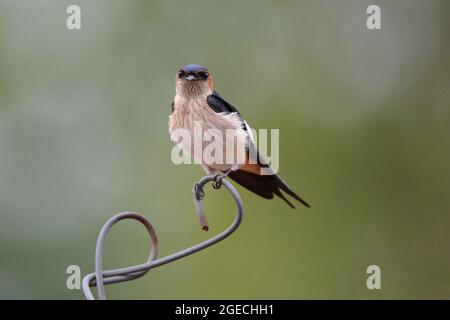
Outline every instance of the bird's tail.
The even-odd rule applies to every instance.
[[[283,195],[280,191],[279,189],[283,190],[285,192],[298,201],[307,207],[310,207],[310,205],[292,190],[289,186],[279,175],[275,174],[275,175],[264,176],[269,177],[278,188],[278,190],[277,188],[278,193],[274,191],[275,194],[287,202],[291,207],[295,208]]]
[[[311,206],[293,191],[285,181],[280,178],[277,174],[269,175],[258,175],[247,171],[241,170],[229,172],[228,176],[236,182],[251,191],[267,199],[272,199],[274,196],[274,194],[284,200],[287,204],[293,208],[295,207],[284,195],[281,191],[283,191],[307,207]]]

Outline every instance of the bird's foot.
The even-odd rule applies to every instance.
[[[214,189],[220,189],[222,185],[222,180],[228,176],[228,175],[231,171],[231,168],[223,173],[219,174],[214,177],[214,181],[213,181],[212,185]]]
[[[212,183],[213,188],[216,189],[216,190],[221,188],[222,184],[222,179],[225,177],[222,175],[217,175],[214,177],[214,181]]]
[[[193,188],[193,192],[198,200],[202,200],[204,198],[205,194],[202,187],[197,183],[196,182]]]

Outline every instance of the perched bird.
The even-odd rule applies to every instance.
[[[242,186],[264,198],[271,199],[276,195],[281,198],[291,207],[295,208],[293,204],[285,197],[281,190],[308,207],[311,206],[296,194],[265,162],[257,150],[251,134],[250,128],[237,110],[214,90],[213,79],[207,68],[199,65],[186,64],[176,73],[176,94],[173,101],[169,121],[169,130],[172,140],[178,144],[184,152],[189,154],[192,158],[197,160],[208,174],[216,174],[221,177],[227,176]],[[245,148],[246,155],[244,161],[240,163],[213,163],[204,161],[202,153],[195,150],[194,146],[196,137],[191,141],[181,141],[175,133],[178,129],[187,130],[191,133],[195,132],[195,124],[199,122],[202,130],[212,129],[222,133],[231,128],[235,131],[233,146],[236,150],[241,147]],[[256,154],[258,158],[254,161],[250,161],[250,154]],[[222,144],[225,153],[227,141]],[[205,141],[200,143],[205,148]],[[266,173],[262,175],[262,168]]]

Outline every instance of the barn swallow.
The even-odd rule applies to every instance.
[[[191,157],[202,159],[202,155],[193,153],[191,146],[179,141],[173,134],[177,129],[194,130],[194,121],[201,122],[203,129],[214,129],[222,132],[228,129],[235,129],[236,144],[245,146],[247,154],[245,162],[238,164],[221,164],[200,162],[207,174],[216,174],[220,176],[227,176],[242,186],[262,197],[268,199],[273,199],[275,195],[281,198],[291,207],[295,208],[293,204],[289,201],[281,191],[289,195],[307,207],[311,206],[294,192],[285,181],[266,164],[257,150],[251,135],[251,129],[236,108],[219,95],[214,89],[213,79],[208,69],[202,66],[193,64],[186,64],[178,71],[175,78],[176,86],[176,93],[171,108],[171,114],[169,118],[169,132],[173,141],[179,145],[184,152],[190,153]],[[251,151],[256,151],[257,160],[253,162],[249,161]],[[271,174],[261,174],[263,168],[268,169]]]

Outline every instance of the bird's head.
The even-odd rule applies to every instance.
[[[210,95],[213,91],[213,82],[212,77],[209,72],[207,68],[199,65],[191,64],[187,64],[180,68],[176,75],[176,90],[177,94],[188,97],[193,96]]]

